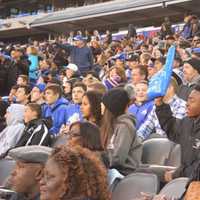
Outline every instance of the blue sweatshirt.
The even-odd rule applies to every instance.
[[[77,47],[78,46],[68,45],[61,45],[59,44],[60,47],[66,50],[70,53],[71,63],[73,63],[77,65],[79,69],[80,72],[83,73],[88,71],[92,69],[93,65],[93,55],[91,49],[89,47],[85,46],[81,48]]]
[[[45,106],[44,113],[44,117],[51,117],[53,122],[53,125],[51,129],[50,128],[50,133],[57,135],[59,132],[62,125],[67,123],[68,117],[67,109],[68,107],[68,102],[67,100],[63,98],[59,98],[53,105],[49,105]]]
[[[77,121],[81,121],[83,120],[82,115],[80,109],[80,105],[76,104],[69,104],[67,108],[67,123],[70,124],[71,124]]]
[[[153,101],[149,101],[144,103],[140,105],[138,105],[134,104],[129,107],[128,110],[129,113],[135,116],[136,120],[136,129],[140,129],[138,128],[144,123],[147,118],[148,115],[151,111],[153,107],[154,103]]]

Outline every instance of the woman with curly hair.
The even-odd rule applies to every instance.
[[[94,123],[99,126],[100,126],[101,122],[102,115],[101,114],[101,104],[102,94],[98,93],[100,92],[93,91],[89,91],[85,93],[82,100],[81,109],[82,114],[83,118],[92,123]]]
[[[75,148],[62,146],[55,148],[52,154],[49,158],[44,169],[44,175],[40,182],[40,199],[43,200],[110,200],[110,195],[108,191],[107,179],[106,175],[106,171],[101,162],[93,153],[88,150],[78,146],[74,147]]]

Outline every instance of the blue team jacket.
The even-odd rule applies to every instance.
[[[144,123],[148,115],[151,111],[153,107],[154,103],[153,101],[147,101],[140,105],[133,104],[128,108],[128,112],[133,115],[135,116],[136,120],[136,129],[138,129],[141,125],[142,124]]]
[[[52,118],[53,124],[52,128],[50,129],[50,133],[54,134],[54,135],[58,134],[60,129],[62,125],[67,123],[68,117],[67,109],[69,104],[68,100],[67,100],[62,97],[63,98],[59,98],[53,105],[46,105],[43,112],[44,112],[43,114],[45,118],[50,117]]]

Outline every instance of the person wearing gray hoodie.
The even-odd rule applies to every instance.
[[[103,97],[102,101],[105,108],[102,124],[101,131],[102,141],[104,148],[107,153],[108,160],[109,164],[109,168],[114,168],[118,170],[122,175],[127,175],[134,172],[139,166],[141,162],[142,148],[141,142],[136,133],[135,123],[135,118],[131,115],[126,113],[128,106],[130,100],[127,93],[124,89],[116,88],[117,89],[112,89],[106,93]]]
[[[11,104],[8,108],[5,116],[7,125],[5,129],[4,128],[2,132],[0,132],[0,158],[4,157],[9,150],[10,149],[14,147],[16,147],[15,146],[21,137],[23,133],[25,126],[23,122],[23,121],[25,106],[20,104]]]

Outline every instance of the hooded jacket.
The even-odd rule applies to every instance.
[[[195,168],[196,164],[199,162],[200,158],[199,151],[200,153],[200,115],[197,119],[186,117],[182,119],[177,119],[172,116],[172,113],[169,105],[165,104],[156,107],[156,113],[162,128],[166,133],[169,139],[174,142],[181,145],[181,167],[175,172],[174,177],[174,178],[182,176],[189,177],[190,177]]]
[[[24,105],[16,104],[12,104],[12,105],[8,107],[7,111],[9,114],[6,121],[7,125],[7,126],[0,134],[0,157],[3,157],[9,149],[14,148],[17,143],[20,139],[23,133],[25,127],[23,121],[23,116],[25,108]]]
[[[51,140],[49,132],[49,130],[51,127],[52,125],[50,117],[49,119],[36,119],[32,120],[26,124],[22,137],[21,137],[16,146],[16,147],[32,145],[40,145],[47,146],[51,145]]]
[[[67,109],[69,101],[63,98],[59,98],[53,105],[47,105],[45,106],[43,116],[46,118],[51,117],[52,119],[53,125],[51,129],[50,128],[50,133],[54,135],[57,135],[59,132],[62,125],[67,123],[68,119]]]
[[[135,169],[139,166],[141,159],[142,150],[142,146],[136,134],[135,124],[135,120],[133,116],[128,114],[124,114],[120,116],[119,116],[114,124],[114,131],[113,135],[110,140],[110,142],[107,148],[109,159],[110,164],[110,168],[114,168],[118,170],[121,174],[127,175],[135,171]]]

